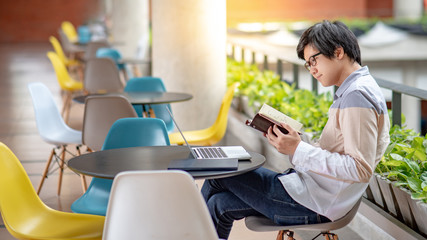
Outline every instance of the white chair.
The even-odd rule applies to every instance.
[[[325,236],[325,239],[329,239],[338,240],[338,235],[330,232],[330,231],[342,228],[349,224],[356,214],[358,210],[362,197],[358,201],[348,213],[341,218],[337,220],[328,223],[312,224],[303,225],[283,226],[275,224],[273,221],[265,217],[259,216],[254,216],[246,217],[245,220],[246,227],[251,230],[259,232],[275,231],[279,231],[276,240],[285,239],[285,235],[287,240],[294,240],[293,236],[294,232],[292,230],[298,229],[303,230],[319,231],[319,234],[312,239],[315,239],[321,235]]]
[[[147,239],[166,240],[175,239],[198,240],[203,239],[205,240],[218,239],[215,229],[206,205],[192,178],[188,173],[181,171],[168,171],[133,171],[123,172],[117,175],[114,180],[110,196],[103,236],[103,240],[128,239]]]
[[[75,144],[77,149],[78,154],[80,154],[79,148],[82,143],[82,132],[70,128],[64,121],[56,105],[53,97],[49,89],[42,82],[35,82],[28,85],[29,90],[32,98],[38,131],[42,139],[46,142],[55,146],[52,150],[41,179],[37,192],[39,194],[43,185],[45,178],[47,178],[54,156],[59,166],[58,195],[60,195],[62,182],[62,177],[65,166],[65,155],[67,151],[67,145],[71,144]],[[84,181],[84,177],[82,174],[82,179],[83,189],[86,190],[86,182]],[[59,155],[55,150],[60,149]]]

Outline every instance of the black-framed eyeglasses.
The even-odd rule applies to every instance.
[[[323,53],[320,52],[318,53],[313,55],[309,57],[308,61],[304,64],[304,66],[309,72],[312,66],[316,66],[317,64],[316,58],[315,57]]]

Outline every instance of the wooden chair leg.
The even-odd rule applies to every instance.
[[[81,179],[83,193],[85,193],[87,190],[87,184],[86,180],[85,175],[82,174],[80,175]]]
[[[52,150],[44,171],[40,182],[37,190],[37,192],[38,196],[40,192],[44,182],[45,178],[47,178],[47,176],[49,169],[50,165],[55,154],[55,149],[53,148]]]
[[[286,240],[295,240],[293,236],[294,232],[289,230],[280,230],[277,235],[276,240],[285,240],[285,236],[286,236]]]
[[[326,240],[336,240],[340,239],[337,237],[339,236],[333,233],[327,232],[329,233],[325,233],[322,235],[324,235]]]
[[[63,106],[62,115],[64,119],[65,123],[67,123],[68,125],[69,116],[71,108],[72,97],[72,93],[71,92],[67,92],[66,94],[66,98]]]
[[[276,240],[284,240],[285,231],[281,230],[278,232],[277,238],[276,236]]]
[[[60,160],[59,175],[58,184],[58,188],[57,195],[59,196],[61,192],[62,180],[64,168],[65,162],[65,155],[66,151],[65,146],[62,146],[62,150]]]

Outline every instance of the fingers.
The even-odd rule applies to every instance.
[[[289,133],[287,134],[294,135],[298,135],[298,132],[294,130],[291,126],[286,123],[281,123],[281,126],[285,128],[287,130],[288,130]],[[278,130],[280,131],[279,128]]]

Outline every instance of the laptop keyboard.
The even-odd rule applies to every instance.
[[[195,149],[199,157],[204,158],[227,158],[227,156],[221,148],[209,147],[202,148],[198,147],[199,148]]]

